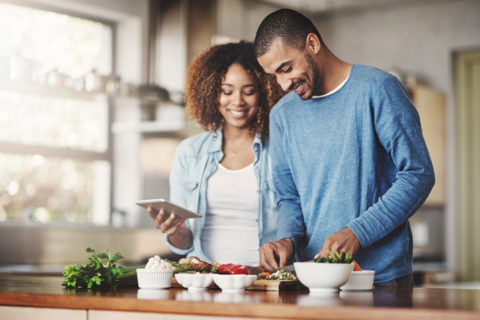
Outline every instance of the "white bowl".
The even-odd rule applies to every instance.
[[[353,270],[354,264],[338,263],[328,263],[306,262],[294,262],[294,266],[297,277],[302,284],[309,288],[310,293],[321,293],[338,292],[339,288],[347,282]]]
[[[343,286],[339,288],[346,291],[363,290],[373,290],[373,285],[375,270],[363,270],[361,271],[352,271],[352,274],[347,282]]]
[[[238,274],[233,275],[229,274],[212,274],[213,280],[218,287],[225,291],[242,291],[246,288],[250,286],[256,279],[258,275]]]
[[[164,270],[142,269],[137,269],[136,271],[138,283],[139,288],[144,289],[155,289],[170,288],[173,275],[173,270]]]
[[[204,273],[178,273],[174,275],[177,281],[177,282],[185,288],[187,288],[190,290],[204,290],[210,286],[212,282],[212,274]]]

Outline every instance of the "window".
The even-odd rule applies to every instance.
[[[104,90],[108,77],[112,72],[112,49],[113,25],[54,12],[14,5],[0,2],[0,84],[0,222],[7,221],[48,223],[59,222],[105,224],[109,222],[111,183],[111,146],[109,130],[111,123],[110,101]]]

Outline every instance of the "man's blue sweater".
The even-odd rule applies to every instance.
[[[346,227],[350,228],[360,241],[361,248],[354,258],[363,269],[376,270],[375,283],[386,282],[412,273],[412,236],[408,219],[424,202],[434,184],[434,172],[426,145],[423,137],[418,114],[401,83],[393,76],[375,68],[359,65],[353,65],[349,78],[341,89],[330,95],[303,100],[293,92],[286,95],[273,108],[270,117],[270,137],[274,183],[279,221],[277,239],[290,238],[294,241],[297,259],[301,261],[312,259],[320,250],[326,237]]]

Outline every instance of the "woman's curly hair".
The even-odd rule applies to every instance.
[[[223,118],[218,109],[222,81],[227,72],[228,68],[234,63],[238,63],[248,72],[256,87],[258,94],[258,112],[256,117],[256,121],[252,121],[250,129],[252,133],[260,133],[261,138],[264,142],[268,138],[269,132],[269,112],[271,108],[283,94],[274,77],[266,74],[258,63],[255,55],[253,43],[243,41],[236,43],[230,43],[213,46],[203,52],[194,59],[188,70],[185,92],[186,108],[187,113],[190,118],[198,122],[204,129],[214,131],[218,129],[222,126]]]

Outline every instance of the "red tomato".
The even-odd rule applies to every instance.
[[[248,271],[246,266],[242,265],[237,265],[230,263],[228,264],[224,264],[220,265],[218,269],[219,273],[224,274],[248,274]]]

